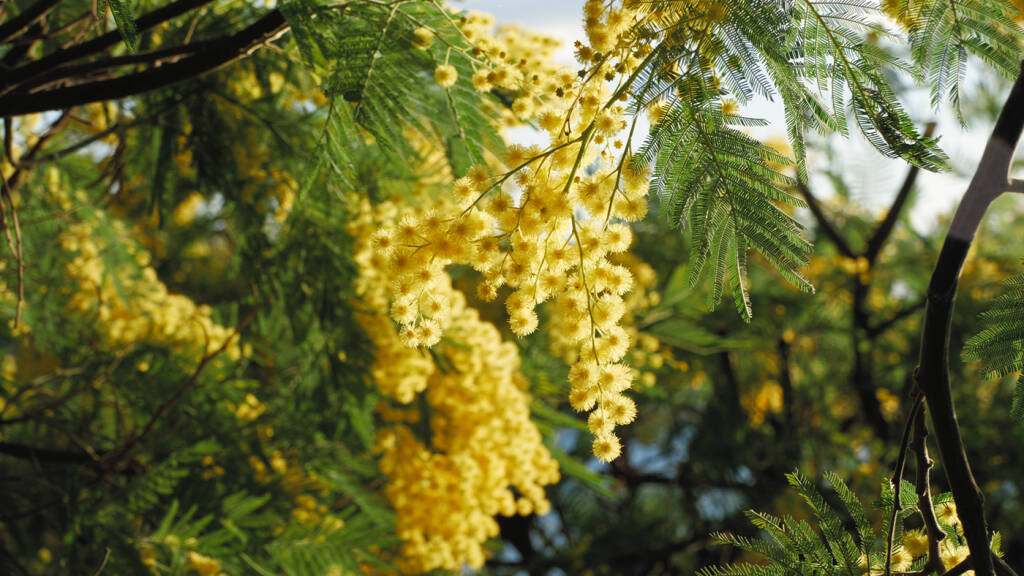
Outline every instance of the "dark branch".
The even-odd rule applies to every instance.
[[[972,568],[972,558],[968,557],[955,566],[949,570],[941,574],[944,576],[959,576],[965,573]]]
[[[281,12],[275,9],[247,28],[210,46],[204,51],[175,63],[109,80],[97,81],[65,88],[61,88],[30,94],[15,93],[0,97],[0,113],[6,117],[66,108],[86,103],[114,100],[157,89],[192,78],[245,56],[262,44],[272,40],[287,29],[287,24]]]
[[[0,442],[0,454],[18,458],[42,462],[59,463],[75,463],[94,462],[93,457],[85,452],[74,452],[35,447],[33,446],[9,442]]]
[[[919,166],[911,166],[895,198],[886,215],[869,239],[863,256],[868,260],[869,266],[874,265],[886,241],[891,234],[899,217],[900,216],[913,188],[920,170]],[[932,137],[936,126],[935,122],[930,122],[925,126],[924,137]]]
[[[7,88],[35,75],[46,72],[63,64],[84,58],[101,52],[121,42],[122,38],[121,33],[115,30],[101,35],[93,39],[58,51],[26,64],[7,74],[0,73],[0,86]],[[135,26],[139,33],[211,2],[213,0],[179,0],[168,5],[150,12],[136,19]]]
[[[62,80],[81,79],[91,73],[121,66],[150,63],[154,64],[165,60],[176,59],[208,49],[213,46],[217,46],[219,42],[223,42],[227,38],[218,38],[136,54],[113,57],[97,61],[57,68],[30,78],[25,82],[16,86],[17,92],[28,92],[35,88],[55,83]]]
[[[904,308],[888,319],[878,324],[869,327],[867,331],[868,337],[873,339],[887,331],[894,325],[901,320],[914,314],[925,307],[927,300],[922,299]]]
[[[930,480],[930,471],[934,464],[929,456],[926,442],[927,432],[925,419],[921,416],[915,424],[911,449],[916,454],[916,465],[915,488],[918,499],[918,509],[923,519],[929,547],[929,561],[928,566],[937,574],[941,574],[945,568],[941,559],[939,544],[945,537],[945,533],[940,527],[933,507]]]
[[[822,233],[828,238],[842,255],[848,258],[856,258],[857,255],[843,236],[839,234],[835,227],[824,213],[817,199],[812,193],[807,184],[802,181],[798,183],[798,189],[805,200]]]
[[[21,31],[35,23],[44,16],[62,0],[38,0],[23,10],[16,16],[1,25],[0,26],[0,42],[4,42],[20,33]]]
[[[923,397],[918,397],[914,402],[911,409],[903,432],[892,481],[894,496],[893,508],[890,516],[887,534],[887,542],[885,566],[885,572],[887,576],[892,574],[892,568],[891,564],[897,518],[902,509],[902,500],[901,491],[907,453],[910,442],[911,433],[916,422],[920,420],[919,415],[923,405]]]
[[[1024,85],[1019,78],[1012,88],[1011,93],[998,118],[993,131],[993,137],[998,138],[1010,144],[1015,148],[1024,127]],[[1024,76],[1024,60],[1021,64],[1021,76]]]
[[[1024,62],[1022,70],[1007,99],[972,180],[952,221],[928,287],[928,299],[921,342],[918,382],[926,397],[940,454],[974,563],[973,569],[980,576],[995,576],[995,568],[989,549],[988,528],[984,508],[984,497],[972,473],[962,439],[951,392],[948,363],[950,330],[954,303],[960,275],[966,256],[988,206],[1005,191],[1010,165],[1024,125]]]

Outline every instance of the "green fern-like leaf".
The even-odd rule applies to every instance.
[[[215,453],[219,448],[218,444],[212,441],[202,441],[191,447],[178,452],[134,479],[129,485],[126,496],[129,511],[138,514],[145,513],[157,506],[167,497],[174,493],[179,483],[191,473],[190,467],[204,456]]]
[[[832,508],[825,496],[813,482],[795,472],[786,476],[789,483],[801,496],[813,513],[816,522],[812,523],[786,516],[781,518],[757,511],[747,511],[747,517],[755,527],[763,531],[766,538],[755,539],[724,533],[714,534],[716,543],[730,545],[735,548],[756,554],[764,559],[757,562],[709,567],[698,572],[698,576],[783,576],[860,576],[881,568],[885,561],[885,552],[876,546],[879,540],[869,521],[863,504],[837,475],[828,472],[825,476],[842,505],[844,515]],[[894,493],[886,481],[883,485],[880,501],[875,505],[886,515],[886,501],[890,512]],[[909,505],[897,522],[898,529],[902,530],[902,519],[917,510]],[[914,487],[906,483],[903,488],[914,498]],[[847,529],[850,519],[855,528]]]
[[[443,144],[455,175],[460,176],[472,165],[483,162],[485,153],[500,151],[502,142],[492,124],[494,102],[473,89],[470,82],[473,70],[470,59],[471,50],[449,14],[436,3],[424,1],[400,2],[352,2],[340,7],[315,0],[290,0],[281,6],[293,27],[305,64],[324,79],[321,88],[333,99],[329,139],[337,143],[328,146],[332,161],[347,180],[352,177],[346,148],[364,143],[368,138],[413,166],[422,162],[410,133],[418,134],[423,140]],[[433,70],[443,62],[455,66],[459,78],[454,86],[442,88],[433,81]],[[439,39],[432,48],[423,50],[415,48],[413,31],[421,26],[432,30]]]
[[[806,291],[814,290],[799,270],[806,262],[810,244],[803,238],[801,225],[783,210],[782,206],[801,206],[802,202],[785,191],[795,182],[776,168],[787,163],[786,159],[772,149],[732,127],[730,123],[740,123],[744,119],[723,116],[721,108],[713,102],[701,107],[694,102],[708,93],[700,76],[681,81],[685,98],[674,98],[672,110],[654,128],[635,160],[636,164],[654,163],[651,190],[662,198],[662,206],[671,224],[689,229],[692,244],[688,272],[692,287],[707,273],[712,277],[708,303],[713,307],[720,303],[725,288],[733,292],[740,315],[749,320],[752,314],[747,276],[748,249],[755,249],[788,280]]]
[[[139,37],[135,24],[135,19],[130,0],[125,1],[119,0],[107,0],[107,5],[110,10],[118,29],[121,34],[125,44],[129,51],[134,52],[138,49]]]
[[[937,107],[944,97],[950,101],[958,117],[963,121],[960,108],[961,92],[968,54],[976,56],[1008,78],[1015,78],[1019,71],[1020,44],[1024,31],[1014,18],[1019,9],[1005,0],[902,0],[898,6],[899,14],[908,22],[913,59],[928,81],[933,105]]]
[[[862,504],[856,496],[837,474],[831,471],[826,471],[824,475],[825,479],[833,488],[843,504],[845,510],[854,521],[856,525],[861,548],[870,557],[874,551],[875,539],[873,531]]]
[[[860,131],[877,150],[889,157],[900,157],[927,170],[940,170],[946,167],[947,159],[934,140],[920,135],[884,77],[884,70],[909,70],[908,66],[871,41],[867,37],[891,37],[890,33],[878,23],[877,3],[867,0],[830,0],[822,1],[800,0],[793,7],[794,26],[791,32],[794,49],[791,63],[800,67],[801,79],[814,85],[820,94],[830,93],[833,118],[840,133],[847,133],[846,109],[850,109]],[[800,99],[797,106],[804,109],[810,104],[795,87],[788,87],[784,95],[791,93]],[[796,111],[787,116],[797,116]]]
[[[979,362],[982,371],[988,378],[1000,378],[1024,369],[1024,274],[1018,274],[1004,282],[1003,293],[993,301],[990,308],[980,316],[986,327],[967,341],[962,354],[965,360]],[[1019,421],[1024,421],[1024,377],[1018,376],[1011,410],[1013,417]]]

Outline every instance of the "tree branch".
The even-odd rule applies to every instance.
[[[991,556],[995,565],[996,571],[999,576],[1018,576],[1016,572],[1000,557],[993,552]]]
[[[1017,179],[1015,178],[1010,180],[1009,185],[1006,191],[1012,193],[1024,193],[1024,179]]]
[[[901,214],[913,188],[920,170],[919,166],[913,165],[909,169],[907,174],[889,210],[868,241],[864,254],[870,266],[874,265],[882,248],[894,229],[896,222]],[[925,125],[924,138],[932,137],[936,126],[936,122],[930,122]]]
[[[52,162],[72,154],[114,133],[125,130],[154,121],[195,94],[195,90],[189,92],[172,99],[165,105],[149,114],[123,122],[116,123],[105,129],[66,147],[39,157],[33,157],[27,156],[19,159],[18,167],[27,167]]]
[[[914,303],[899,310],[896,314],[884,321],[872,326],[867,329],[867,334],[869,338],[874,338],[889,330],[895,324],[901,320],[914,314],[926,306],[927,300],[922,299]]]
[[[167,411],[184,397],[187,392],[199,383],[199,379],[206,366],[215,358],[226,351],[263,306],[259,305],[252,308],[223,343],[216,349],[204,353],[190,377],[174,395],[159,406],[140,432],[129,437],[119,448],[110,451],[104,459],[104,463],[107,469],[112,469],[152,432],[156,424]]]
[[[915,424],[911,449],[916,454],[916,467],[915,488],[918,499],[918,509],[923,519],[928,541],[929,558],[927,568],[933,569],[936,574],[940,574],[945,570],[940,553],[939,544],[945,537],[945,533],[940,527],[933,507],[930,483],[930,471],[934,464],[928,454],[926,441],[927,431],[925,419],[921,417]]]
[[[87,452],[74,452],[35,447],[28,445],[10,442],[0,442],[0,454],[22,459],[33,460],[42,462],[63,463],[75,463],[94,462],[94,460]]]
[[[967,571],[971,569],[972,563],[972,558],[968,557],[952,568],[946,572],[938,573],[942,576],[959,576],[966,573]]]
[[[843,236],[840,235],[834,226],[824,213],[817,199],[812,193],[806,183],[799,181],[797,186],[801,194],[805,200],[822,233],[824,233],[842,255],[848,258],[856,258],[857,255]]]
[[[245,29],[212,45],[204,51],[175,63],[114,79],[91,82],[71,87],[54,89],[31,94],[15,93],[0,97],[0,114],[6,117],[67,108],[72,106],[93,102],[114,100],[164,87],[194,77],[248,55],[262,44],[271,41],[287,29],[288,25],[280,11],[276,9],[269,12],[256,22]]]
[[[168,59],[179,59],[184,56],[205,50],[224,41],[224,37],[141,53],[120,56],[69,66],[59,67],[30,78],[25,82],[14,86],[18,92],[28,92],[32,89],[55,83],[59,81],[83,77],[90,73],[111,68],[135,64],[155,64]]]
[[[950,330],[959,277],[968,251],[988,206],[1005,191],[1011,162],[1024,125],[1024,61],[1022,69],[1001,112],[976,171],[951,224],[930,281],[921,343],[918,382],[925,394],[944,469],[954,497],[974,564],[973,568],[978,576],[995,576],[995,570],[989,549],[988,528],[984,510],[984,497],[972,473],[960,432],[951,392],[948,363]]]
[[[0,25],[0,42],[5,42],[33,24],[43,17],[62,0],[39,0],[20,12],[14,17]]]
[[[923,405],[923,397],[918,397],[914,402],[911,409],[903,432],[892,481],[894,496],[893,507],[889,521],[887,536],[887,543],[884,576],[890,576],[892,573],[891,564],[897,518],[902,509],[902,501],[901,492],[907,452],[910,442],[911,432],[917,421]]]
[[[122,41],[121,32],[114,30],[87,41],[58,51],[28,63],[6,74],[0,73],[0,85],[5,89],[37,74],[48,71],[62,64],[80,59],[101,52]],[[153,27],[211,2],[213,0],[179,0],[168,5],[152,11],[136,19],[135,24],[136,30],[140,33]]]

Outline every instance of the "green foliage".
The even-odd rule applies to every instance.
[[[753,525],[764,532],[770,539],[753,539],[726,533],[716,534],[718,544],[727,544],[763,557],[769,562],[762,564],[745,563],[705,568],[697,573],[701,576],[725,576],[842,575],[867,574],[869,565],[874,570],[885,563],[885,546],[878,546],[879,538],[868,522],[863,505],[841,479],[835,473],[827,473],[826,478],[841,503],[841,509],[837,511],[828,502],[827,498],[815,484],[798,473],[786,474],[790,486],[798,493],[813,514],[815,523],[787,516],[777,517],[763,512],[749,511],[747,517]],[[905,507],[901,519],[914,511],[913,486],[905,482],[901,492]],[[891,487],[883,484],[880,508],[886,518],[891,513],[893,498]],[[847,529],[847,520],[852,520],[856,531]]]
[[[981,371],[989,378],[1001,378],[1024,370],[1024,274],[1018,274],[1006,280],[1003,285],[1003,292],[992,301],[989,309],[981,314],[980,318],[985,327],[966,342],[962,354],[965,360],[979,362]],[[1018,375],[1011,410],[1013,417],[1019,421],[1024,421],[1024,375]]]
[[[933,139],[922,137],[900,104],[884,75],[885,70],[907,70],[906,66],[886,51],[868,36],[883,38],[890,36],[883,27],[871,21],[877,15],[877,3],[866,0],[848,0],[817,2],[802,0],[794,4],[792,37],[802,80],[812,82],[820,93],[830,92],[832,99],[832,118],[839,132],[847,133],[846,109],[850,108],[860,131],[877,150],[887,157],[900,157],[931,171],[945,168],[947,159]],[[790,118],[797,112],[788,112]]]
[[[192,574],[190,552],[216,559],[223,572],[320,576],[336,571],[398,573],[392,562],[401,543],[374,452],[381,398],[372,386],[374,351],[360,325],[353,240],[346,228],[363,206],[408,195],[418,184],[413,171],[461,174],[502,148],[492,121],[514,94],[481,94],[469,84],[478,56],[457,29],[458,14],[433,1],[281,0],[292,31],[273,45],[214,73],[110,105],[76,107],[67,125],[44,142],[42,156],[72,150],[38,165],[26,160],[16,197],[26,256],[26,335],[11,328],[14,306],[4,303],[0,344],[6,362],[0,386],[0,572],[54,574],[92,570],[110,547],[109,574]],[[627,455],[607,469],[592,462],[584,424],[564,409],[565,366],[538,339],[517,341],[534,398],[531,415],[566,480],[549,492],[556,513],[502,520],[489,573],[605,571],[609,573],[794,574],[858,574],[861,555],[879,566],[885,550],[870,522],[891,512],[894,495],[886,484],[873,512],[854,496],[892,455],[891,447],[865,430],[849,375],[860,356],[874,375],[871,390],[897,399],[914,363],[919,324],[912,308],[923,295],[938,236],[917,233],[903,222],[865,286],[867,309],[850,306],[862,277],[849,272],[826,241],[812,248],[798,219],[794,185],[807,178],[812,132],[847,134],[858,129],[884,154],[937,170],[946,162],[934,141],[919,136],[896,96],[890,73],[924,70],[936,102],[947,93],[959,109],[965,55],[976,54],[1003,74],[1015,73],[1018,31],[1003,2],[929,1],[911,35],[912,66],[898,59],[872,1],[731,1],[721,22],[670,24],[628,88],[632,113],[667,100],[644,145],[625,144],[636,168],[651,168],[662,214],[681,235],[652,220],[636,224],[637,253],[658,270],[658,300],[635,323],[661,347],[631,359],[658,383],[636,394],[641,418],[622,436]],[[83,223],[98,240],[107,300],[141,298],[132,282],[151,273],[167,292],[209,308],[214,322],[235,330],[246,355],[212,360],[134,449],[114,458],[194,374],[201,342],[178,349],[144,339],[112,347],[103,339],[113,321],[68,305],[80,288],[65,273],[82,253],[55,240]],[[955,363],[958,408],[972,451],[997,457],[978,459],[979,476],[1004,481],[985,485],[1011,551],[1024,550],[1018,482],[1024,443],[1006,441],[1009,421],[987,407],[1007,403],[1008,389],[976,386]],[[220,37],[271,9],[261,2],[219,2],[140,35],[131,10],[160,3],[108,0],[109,9],[129,51],[155,50]],[[989,326],[969,342],[964,355],[997,376],[1022,369],[1024,276],[1017,276],[982,318]],[[763,122],[723,111],[723,101],[749,102],[760,97],[781,98],[799,173],[789,176],[790,158],[743,132]],[[787,479],[811,511],[808,518],[750,512],[746,517],[769,541],[745,533],[744,507],[786,507],[781,471],[809,464],[841,471],[825,474],[829,492],[795,473]],[[841,202],[831,215],[854,246],[869,237],[876,217]],[[765,556],[770,564],[707,568],[723,556],[706,545],[711,531],[724,543]],[[970,289],[1005,275],[1019,227],[1006,226],[984,254],[997,270]],[[88,0],[64,0],[47,17],[56,30],[93,9]],[[18,46],[48,55],[68,37],[19,38],[3,55],[17,66]],[[960,299],[952,344],[972,329],[977,302]],[[769,382],[781,401],[752,423],[757,393]],[[913,486],[903,483],[897,536],[915,510]],[[446,62],[458,70],[457,84],[437,86],[432,71]],[[745,323],[725,313],[707,314],[729,291]],[[503,326],[504,311],[467,297],[487,320]],[[5,258],[0,274],[8,291],[18,282],[13,258]],[[771,281],[772,269],[807,293],[814,280],[820,299]],[[1018,379],[1012,415],[1024,420],[1024,378]],[[859,313],[875,328],[896,317],[896,323],[864,340]],[[413,31],[424,26],[435,36],[427,49],[415,47]],[[838,200],[850,200],[841,169],[835,179]],[[200,200],[190,219],[175,215],[193,197]],[[240,416],[251,394],[265,410]],[[30,142],[17,118],[15,144]],[[55,119],[45,114],[32,139]],[[749,265],[754,251],[770,266]],[[12,14],[33,2],[9,2]],[[694,2],[655,2],[676,9]]]
[[[134,52],[138,49],[139,41],[139,35],[135,26],[135,19],[131,4],[131,0],[106,0],[105,4],[110,10],[118,29],[122,36],[125,44],[130,52]]]
[[[191,468],[200,460],[217,452],[221,447],[214,441],[201,441],[191,447],[183,449],[165,459],[140,475],[129,485],[125,495],[128,510],[138,514],[145,514],[165,501],[174,494],[181,481],[191,473]]]
[[[293,27],[304,61],[311,70],[323,79],[322,88],[327,95],[339,100],[332,108],[327,137],[330,144],[330,160],[344,181],[350,185],[356,183],[349,151],[352,143],[364,140],[364,136],[356,134],[356,125],[408,165],[422,159],[409,132],[429,141],[440,141],[447,151],[451,167],[456,175],[462,175],[471,165],[483,162],[485,151],[499,151],[502,145],[488,114],[493,107],[469,82],[473,72],[469,46],[457,28],[451,14],[434,2],[424,1],[384,3],[352,2],[342,5],[322,3],[317,0],[290,0],[281,5]],[[433,81],[434,67],[446,63],[454,66],[460,76],[454,86],[442,88]],[[426,49],[415,48],[413,30],[426,27],[436,40]]]
[[[696,285],[706,272],[711,276],[710,306],[714,308],[721,301],[723,285],[732,289],[738,312],[748,321],[752,314],[749,292],[747,248],[758,250],[786,279],[805,290],[814,291],[800,271],[805,264],[810,245],[803,237],[801,224],[777,205],[802,206],[802,202],[784,190],[794,182],[770,164],[783,167],[788,161],[780,154],[729,125],[745,123],[743,118],[723,117],[720,108],[712,104],[701,110],[689,98],[673,99],[671,110],[654,127],[638,157],[653,162],[652,191],[660,195],[663,210],[671,224],[690,230],[691,243],[689,274],[691,287]],[[683,93],[692,94],[700,89],[701,79],[691,79],[697,85]]]
[[[679,20],[648,58],[633,83],[634,112],[661,100],[669,101],[668,111],[655,120],[649,137],[633,158],[634,168],[654,167],[651,190],[664,196],[662,204],[672,224],[688,228],[691,239],[691,279],[697,280],[709,269],[712,287],[708,298],[712,307],[719,302],[724,287],[731,290],[741,316],[751,316],[746,249],[756,249],[789,281],[807,291],[812,288],[801,272],[809,247],[798,224],[781,206],[802,206],[790,193],[795,181],[781,173],[789,162],[781,154],[746,136],[735,127],[760,126],[760,121],[722,113],[721,99],[728,95],[744,103],[756,96],[782,98],[787,126],[801,181],[806,179],[806,131],[849,135],[848,114],[866,139],[884,156],[901,158],[929,170],[945,170],[947,159],[935,140],[921,135],[899,101],[886,76],[893,71],[910,72],[910,66],[888,52],[878,40],[896,40],[879,22],[878,4],[866,0],[827,2],[800,1],[787,4],[762,0],[729,4],[722,22],[701,26],[688,22],[686,10],[678,10]]]
[[[933,106],[938,106],[944,97],[948,98],[959,118],[964,122],[961,106],[961,101],[968,54],[973,54],[1004,76],[1013,79],[1020,71],[1020,40],[1024,31],[1014,19],[1020,9],[1007,0],[900,0],[895,10],[910,23],[909,35],[913,60],[929,84]]]

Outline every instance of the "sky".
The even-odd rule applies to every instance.
[[[954,168],[954,173],[937,174],[922,172],[919,177],[916,202],[910,214],[911,223],[919,232],[932,232],[939,223],[939,216],[953,209],[968,184],[966,175],[972,174],[985,144],[989,126],[979,126],[963,131],[947,107],[937,113],[933,110],[926,90],[914,90],[904,96],[907,112],[921,125],[930,120],[938,121],[938,133],[942,135],[941,145],[950,157]],[[550,34],[563,39],[564,44],[557,57],[562,64],[573,65],[572,45],[575,40],[583,38],[581,13],[584,0],[456,0],[455,4],[469,10],[477,10],[494,14],[498,23],[518,24],[524,28]],[[841,163],[853,189],[853,200],[877,211],[883,210],[895,195],[907,171],[906,162],[881,157],[859,134],[853,134],[849,141],[833,143],[842,152]],[[769,120],[770,126],[761,130],[763,135],[785,133],[780,104],[759,99],[743,109],[743,114]],[[810,184],[823,198],[831,194],[831,189],[823,175],[812,167]],[[511,139],[536,142],[538,136],[525,129],[510,134]],[[968,85],[986,76],[975,66],[968,70]],[[810,157],[812,163],[816,160],[823,166],[824,157]]]

